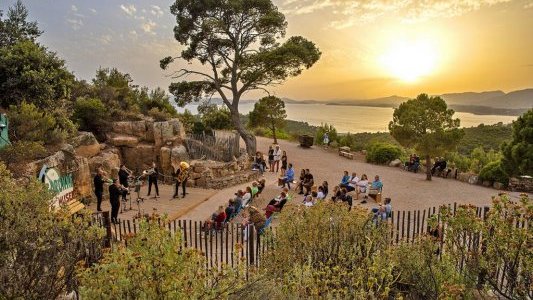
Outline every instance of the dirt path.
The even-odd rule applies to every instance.
[[[384,184],[383,197],[391,197],[394,210],[409,210],[420,209],[452,203],[472,204],[478,206],[483,206],[491,204],[491,197],[497,195],[497,190],[480,186],[472,185],[451,179],[435,178],[431,182],[425,181],[425,174],[416,174],[385,166],[374,165],[339,157],[336,152],[326,151],[319,147],[313,147],[309,149],[300,148],[298,144],[287,141],[279,141],[281,149],[287,151],[288,161],[294,164],[297,176],[302,168],[309,168],[314,176],[315,182],[320,183],[325,180],[329,183],[331,189],[339,183],[344,170],[357,172],[358,176],[365,174],[370,179],[379,174]],[[202,220],[206,219],[219,205],[225,205],[230,197],[239,189],[243,189],[249,184],[242,185],[221,190],[207,201],[201,204],[187,214],[183,218]],[[258,150],[266,151],[273,140],[257,137]],[[277,184],[277,175],[267,172],[265,176],[269,187],[275,189]],[[369,207],[375,207],[376,203],[370,201],[362,206]],[[517,197],[519,193],[511,193],[511,197]],[[360,201],[354,202],[359,205]]]

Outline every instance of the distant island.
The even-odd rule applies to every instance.
[[[458,112],[462,112],[471,113],[477,115],[489,115],[518,116],[533,108],[533,88],[529,89],[519,90],[507,93],[500,91],[474,92],[450,93],[439,95],[447,102],[448,106]],[[286,104],[298,104],[302,105],[309,104],[320,104],[325,105],[348,106],[385,107],[396,108],[403,102],[412,98],[394,95],[393,96],[369,99],[353,99],[331,100],[296,100],[288,98],[282,98]],[[223,104],[222,99],[216,98],[212,98],[210,101],[215,104]],[[257,101],[249,99],[247,100],[241,100],[240,104],[252,104]]]

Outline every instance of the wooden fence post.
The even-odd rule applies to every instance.
[[[254,236],[255,238],[255,227],[252,225],[248,225],[248,237],[249,249],[249,253],[248,251],[250,265],[254,265],[255,261],[255,250],[254,252],[255,241]]]
[[[111,227],[110,212],[108,211],[104,211],[103,213],[102,211],[103,223],[106,230],[106,236],[105,241],[104,243],[105,247],[111,247],[112,235]]]

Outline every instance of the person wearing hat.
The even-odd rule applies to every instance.
[[[175,172],[176,183],[175,186],[175,192],[173,196],[173,198],[179,198],[178,193],[179,195],[179,191],[180,185],[182,188],[182,198],[184,198],[186,194],[186,184],[189,176],[188,171],[189,173],[189,164],[186,162],[182,161],[179,166],[179,167]]]

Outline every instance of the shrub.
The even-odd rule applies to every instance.
[[[168,231],[155,220],[149,220],[140,222],[140,229],[135,236],[128,238],[127,247],[119,246],[114,248],[104,256],[100,262],[90,268],[80,270],[80,292],[83,299],[226,299],[232,289],[236,289],[244,282],[246,273],[241,271],[237,268],[233,270],[225,267],[210,269],[206,268],[205,257],[196,250],[189,248],[182,248],[180,232],[170,236]]]
[[[385,164],[391,161],[399,158],[402,154],[402,149],[395,145],[384,143],[373,143],[367,150],[366,160],[368,162],[380,164]]]
[[[14,180],[1,162],[0,165],[0,210],[1,214],[0,233],[0,299],[57,299],[74,288],[75,265],[85,262],[92,263],[96,257],[89,258],[86,253],[89,248],[98,253],[103,237],[103,231],[98,225],[91,221],[91,212],[82,209],[74,219],[66,208],[52,211],[50,205],[53,196],[45,185],[32,178],[28,184],[21,184],[19,180]]]
[[[328,133],[329,139],[330,142],[337,141],[338,139],[338,135],[336,130],[333,126],[333,125],[325,123],[326,124],[321,124],[321,126],[317,129],[315,138],[316,144],[321,145],[323,144],[323,137],[326,132]]]
[[[11,140],[16,141],[25,140],[23,141],[41,142],[46,145],[54,145],[59,144],[75,134],[76,128],[67,116],[65,111],[58,109],[51,112],[47,112],[38,108],[32,103],[23,102],[20,106],[11,106],[8,115],[11,127]]]
[[[165,111],[163,111],[158,108],[154,107],[148,111],[148,115],[154,119],[156,121],[164,121],[168,120],[172,118],[172,115],[169,113]]]
[[[275,247],[270,255],[264,256],[260,271],[264,273],[269,286],[273,286],[276,294],[272,294],[267,298],[280,299],[333,299],[337,298],[356,299],[387,298],[395,279],[392,275],[393,264],[390,256],[387,223],[381,223],[377,226],[373,225],[372,217],[365,209],[355,208],[350,211],[343,203],[320,203],[310,209],[302,209],[298,207],[289,207],[283,212],[274,240]]]
[[[78,98],[75,103],[74,107],[74,111],[73,118],[79,125],[81,130],[93,132],[96,136],[101,137],[102,132],[105,131],[107,121],[110,116],[108,108],[104,105],[100,99],[94,98]]]
[[[0,150],[0,158],[6,165],[11,172],[17,177],[22,175],[21,171],[23,170],[22,165],[37,159],[45,157],[47,152],[41,143],[37,142],[27,141],[18,141],[6,146]]]
[[[480,179],[484,181],[497,182],[507,185],[509,181],[509,176],[504,169],[502,165],[501,161],[496,161],[494,162],[489,163],[480,171],[479,175]]]

